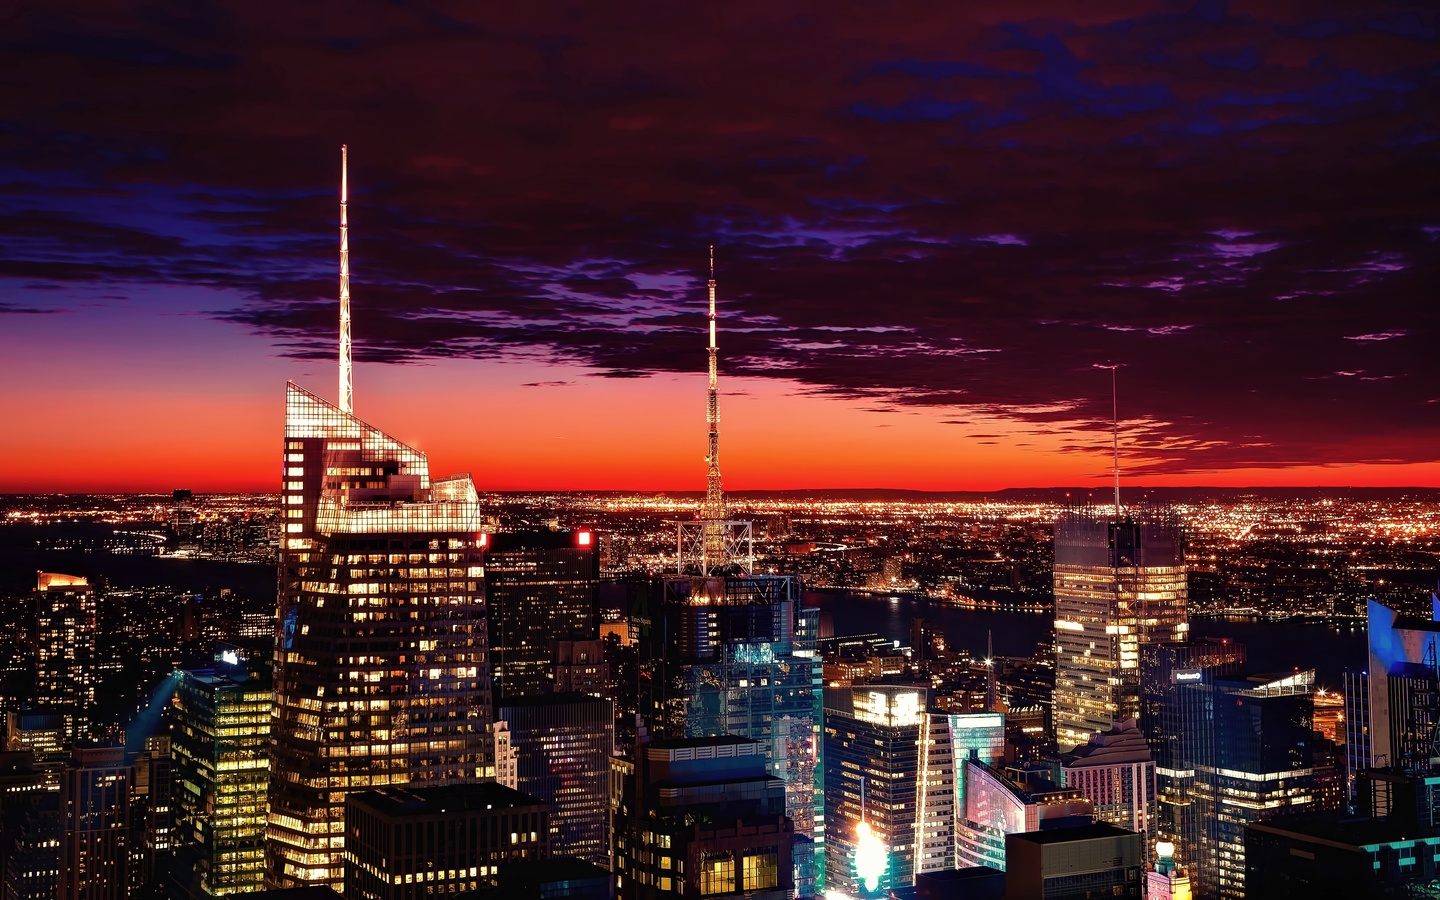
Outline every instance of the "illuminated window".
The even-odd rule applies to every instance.
[[[731,852],[722,854],[708,855],[702,860],[700,878],[700,894],[705,895],[729,893],[735,891],[735,861]]]

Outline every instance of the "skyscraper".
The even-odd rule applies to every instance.
[[[522,531],[491,534],[485,556],[485,586],[494,696],[496,701],[544,695],[553,690],[554,642],[594,639],[598,637],[599,540],[591,529],[556,531]]]
[[[169,709],[175,777],[184,789],[176,793],[176,840],[180,869],[190,874],[189,887],[194,897],[211,897],[259,890],[263,882],[272,696],[269,662],[246,663],[234,649],[221,649],[212,668],[179,671],[175,694]]]
[[[95,701],[96,676],[94,669],[97,611],[96,592],[84,577],[38,572],[35,596],[36,685],[35,704],[44,711],[64,715],[66,741],[72,742],[88,734],[88,716]]]
[[[508,726],[517,757],[517,790],[550,804],[549,845],[552,855],[578,858],[608,868],[610,847],[609,760],[614,750],[615,715],[612,700],[583,694],[554,694],[501,703],[496,717]]]
[[[920,855],[935,842],[925,840],[927,820],[924,810],[926,760],[921,757],[928,748],[928,689],[919,685],[855,685],[825,690],[825,754],[826,882],[827,888],[858,897],[888,896],[890,890],[911,885],[922,861]]]
[[[125,900],[130,892],[131,791],[135,768],[127,762],[124,747],[76,747],[67,765],[61,783],[61,808],[63,820],[58,897],[62,900]]]
[[[1188,631],[1186,576],[1181,533],[1177,525],[1158,517],[1107,520],[1083,511],[1068,511],[1056,523],[1054,577],[1057,658],[1053,713],[1058,746],[1063,752],[1084,743],[1093,734],[1109,730],[1117,721],[1139,717],[1140,649],[1149,644],[1183,639]]]
[[[1203,824],[1198,817],[1194,761],[1213,757],[1213,729],[1195,726],[1208,720],[1209,692],[1190,689],[1196,684],[1241,672],[1246,660],[1246,646],[1223,638],[1199,638],[1188,641],[1154,644],[1142,648],[1141,724],[1156,765],[1157,834],[1172,845],[1173,863],[1187,869],[1198,857]]]
[[[677,574],[633,585],[631,612],[642,625],[639,640],[641,675],[640,714],[651,736],[673,739],[735,735],[760,742],[771,772],[785,783],[787,814],[793,823],[797,894],[805,898],[817,891],[819,875],[816,854],[825,839],[821,725],[823,713],[822,664],[816,650],[819,611],[800,608],[798,577],[754,574],[750,522],[731,520],[720,477],[716,293],[712,246],[709,290],[707,407],[707,492],[695,521],[677,523]]]
[[[431,481],[426,456],[351,414],[350,405],[348,258],[342,250],[342,408],[292,384],[287,387],[282,496],[283,516],[275,664],[275,707],[265,882],[271,887],[342,883],[345,797],[349,792],[412,782],[444,784],[484,777],[493,743],[483,584],[481,519],[474,485],[467,474]]]
[[[813,864],[809,857],[824,841],[824,795],[820,731],[823,713],[822,662],[815,650],[816,609],[799,609],[798,580],[787,576],[733,574],[722,577],[665,577],[640,586],[632,603],[650,622],[641,634],[642,717],[651,736],[671,739],[735,735],[760,742],[772,773],[784,781],[788,813],[801,846],[794,852],[802,872],[800,890],[808,892]]]
[[[1367,604],[1368,661],[1365,672],[1346,674],[1346,762],[1351,775],[1372,768],[1390,768],[1411,771],[1433,771],[1440,767],[1440,598],[1432,598],[1431,618],[1401,614],[1372,599]]]

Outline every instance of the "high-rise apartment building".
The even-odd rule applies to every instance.
[[[1094,819],[1141,835],[1142,845],[1148,847],[1156,832],[1157,806],[1155,761],[1145,738],[1133,720],[1124,720],[1105,732],[1093,735],[1088,742],[1062,757],[1061,784],[1080,790],[1094,805]]]
[[[635,774],[625,779],[615,834],[615,868],[618,897],[648,900],[717,895],[762,900],[783,900],[794,895],[793,831],[785,810],[785,784],[768,773],[762,744],[755,741],[730,736],[656,741],[638,746]]]
[[[95,590],[84,577],[39,572],[35,594],[35,647],[36,677],[34,703],[39,710],[64,715],[66,742],[72,742],[88,735],[88,717],[95,702],[96,674],[94,669],[96,636],[97,602]]]
[[[28,750],[0,752],[0,898],[7,900],[53,900],[56,896],[59,877],[61,824],[58,775],[41,769],[35,763],[34,754]]]
[[[177,686],[169,710],[175,780],[183,788],[176,792],[175,841],[181,870],[190,876],[185,886],[193,897],[204,898],[257,891],[263,887],[267,797],[269,781],[272,686],[269,661],[243,659],[235,649],[225,648],[219,652],[212,668],[177,671]]]
[[[134,768],[127,760],[124,747],[81,746],[75,748],[62,776],[60,797],[62,821],[59,886],[57,896],[61,900],[127,900],[131,886],[130,844],[132,839],[131,796]]]
[[[517,789],[550,804],[549,845],[551,855],[578,858],[599,866],[609,867],[610,841],[609,760],[614,751],[615,714],[613,702],[605,698],[571,692],[502,702],[497,711],[497,721],[507,724],[516,755]]]
[[[1157,516],[1111,521],[1079,510],[1065,513],[1055,525],[1054,591],[1057,656],[1053,715],[1058,747],[1068,751],[1119,721],[1139,716],[1141,648],[1150,644],[1184,639],[1188,630],[1186,577],[1182,537],[1178,526]]]
[[[266,883],[277,888],[314,883],[340,884],[343,870],[344,796],[352,791],[413,782],[452,783],[484,777],[492,738],[480,521],[475,490],[468,474],[431,482],[426,456],[292,384],[287,391],[283,537],[280,562],[279,627],[274,667],[276,711],[274,722]]]
[[[823,713],[822,662],[815,648],[819,611],[800,608],[798,580],[788,576],[731,574],[722,576],[670,576],[637,586],[630,607],[643,623],[640,648],[642,672],[641,714],[650,735],[659,739],[734,735],[759,741],[772,772],[786,785],[787,810],[799,843],[795,852],[801,872],[801,892],[810,892],[816,867],[810,854],[824,843],[824,769],[820,731]]]
[[[506,862],[548,858],[548,807],[543,801],[492,782],[424,788],[393,787],[347,795],[345,821],[347,831],[345,900],[411,900],[473,892],[496,884],[498,871]]]
[[[494,696],[496,701],[544,695],[552,691],[555,660],[555,642],[598,639],[599,539],[592,529],[573,530],[505,532],[491,535],[485,555],[485,586]]]

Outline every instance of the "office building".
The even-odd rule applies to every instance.
[[[632,586],[631,609],[640,625],[641,713],[650,737],[671,739],[733,735],[760,741],[771,773],[782,779],[786,789],[787,810],[799,843],[796,850],[804,895],[813,891],[818,861],[806,857],[825,840],[824,750],[820,738],[823,697],[820,659],[815,648],[817,610],[800,608],[798,579],[788,576],[730,574],[721,576],[671,576]]]
[[[345,900],[413,900],[495,886],[500,866],[509,861],[548,858],[548,804],[494,782],[432,787],[394,787],[349,794],[346,804]]]
[[[1187,690],[1187,686],[1198,684],[1205,679],[1237,674],[1243,669],[1246,658],[1246,646],[1223,638],[1204,638],[1181,642],[1161,643],[1141,648],[1142,690],[1140,727],[1155,759],[1157,804],[1156,835],[1174,846],[1176,864],[1186,869],[1198,854],[1202,827],[1194,794],[1196,774],[1192,761],[1212,758],[1213,731],[1208,728],[1195,729],[1193,723],[1206,721],[1206,708],[1213,700],[1207,692]]]
[[[27,750],[0,752],[0,898],[7,900],[52,900],[56,897],[59,879],[61,826],[58,777],[36,766],[33,753]]]
[[[266,887],[342,884],[345,796],[350,792],[400,784],[447,784],[493,776],[492,702],[487,652],[482,523],[475,487],[467,474],[432,480],[426,456],[353,415],[345,182],[342,174],[340,403],[335,406],[293,384],[287,386],[283,470],[272,756],[266,851]]]
[[[131,800],[134,772],[123,747],[80,746],[75,748],[62,774],[60,796],[62,826],[59,885],[56,896],[62,900],[124,900],[129,896],[131,884],[130,843],[132,839]]]
[[[554,642],[552,686],[555,693],[582,693],[613,697],[610,676],[610,667],[605,657],[603,640],[562,640]]]
[[[1196,772],[1191,794],[1199,829],[1197,847],[1189,860],[1180,860],[1193,879],[1195,893],[1201,898],[1236,898],[1245,896],[1245,828],[1251,824],[1283,814],[1320,808],[1319,789],[1325,773],[1316,768],[1312,732],[1313,670],[1284,675],[1210,676],[1180,685],[1181,705],[1189,717],[1184,729],[1197,737],[1184,749],[1196,755],[1181,762]]]
[[[1160,516],[1107,520],[1082,509],[1063,514],[1055,526],[1054,592],[1057,657],[1053,715],[1057,743],[1062,753],[1085,743],[1092,734],[1105,731],[1119,721],[1140,716],[1140,655],[1145,645],[1184,639],[1188,630],[1186,576],[1180,527]]]
[[[1108,731],[1092,736],[1088,742],[1063,756],[1061,762],[1061,784],[1081,791],[1093,803],[1095,820],[1140,834],[1143,848],[1155,835],[1157,811],[1154,761],[1145,738],[1133,720],[1123,720]]]
[[[956,715],[927,710],[930,692],[922,685],[872,684],[825,689],[826,877],[827,888],[859,896],[882,896],[889,891],[914,885],[917,874],[954,869],[957,797],[964,798],[959,776],[964,761],[1003,754],[1003,716],[999,714]]]
[[[558,531],[540,530],[507,532],[491,535],[485,555],[485,589],[489,620],[488,630],[495,702],[547,694],[552,692],[556,641],[598,640],[599,539],[592,529]]]
[[[176,688],[169,710],[176,791],[175,839],[182,872],[190,877],[185,887],[196,898],[259,891],[263,885],[267,795],[269,781],[272,684],[267,660],[243,659],[234,648],[221,648],[211,668],[178,671]]]
[[[1393,822],[1333,812],[1279,817],[1249,825],[1245,830],[1246,897],[1280,900],[1344,900],[1366,897],[1423,897],[1440,895],[1440,835],[1422,835]]]
[[[1440,599],[1432,598],[1432,616],[1428,618],[1401,614],[1372,599],[1367,603],[1367,670],[1345,674],[1345,731],[1347,768],[1351,776],[1366,769],[1391,768],[1407,771],[1429,771],[1440,768],[1440,743],[1433,737],[1440,729]]]
[[[497,711],[497,720],[507,725],[516,755],[517,789],[550,805],[548,846],[552,855],[570,857],[608,868],[610,848],[609,760],[614,751],[614,703],[606,698],[572,693],[503,701]]]
[[[727,736],[656,741],[638,746],[635,775],[628,779],[621,802],[615,841],[616,896],[632,900],[724,895],[761,900],[786,900],[794,890],[793,861],[794,833],[785,811],[785,783],[768,773],[763,745],[754,740]]]
[[[1098,897],[1141,899],[1143,854],[1141,835],[1106,823],[1027,833],[1011,834],[1006,836],[1006,900],[1087,900]]]
[[[144,898],[170,898],[173,892],[167,883],[173,851],[174,831],[174,783],[170,736],[161,734],[147,736],[133,760],[134,775],[131,792],[131,817],[130,862],[132,877],[132,900]]]
[[[956,864],[962,868],[981,866],[999,870],[1007,870],[1007,835],[1093,824],[1093,805],[1079,790],[1061,786],[1040,772],[1023,767],[1003,769],[974,759],[964,761],[962,771],[965,787],[965,803],[963,813],[957,809],[956,846]]]
[[[478,895],[474,900],[611,900],[615,897],[614,878],[607,869],[576,859],[552,855],[549,859],[506,862],[501,865],[496,888]]]
[[[68,747],[66,739],[66,718],[63,714],[31,711],[12,711],[7,714],[7,735],[6,750],[12,752],[26,752],[32,754],[36,767],[45,775],[45,785],[58,792],[61,773],[68,758]]]
[[[35,654],[36,676],[34,702],[37,711],[57,713],[64,717],[64,736],[67,743],[88,736],[88,716],[94,705],[96,684],[95,657],[97,602],[95,590],[84,577],[38,572],[35,594]]]

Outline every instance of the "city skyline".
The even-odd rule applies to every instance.
[[[1435,393],[1422,356],[1436,334],[1434,127],[1421,98],[1440,72],[1436,13],[1382,4],[1302,19],[1244,4],[1135,4],[1102,12],[1055,3],[1018,18],[1002,6],[797,14],[752,5],[627,18],[491,10],[482,22],[441,6],[302,20],[219,6],[186,16],[116,17],[100,8],[17,18],[14,45],[47,88],[17,97],[19,114],[0,138],[9,187],[0,204],[17,237],[0,269],[0,344],[16,377],[9,408],[27,426],[6,446],[0,491],[275,490],[276,400],[285,381],[333,386],[338,322],[336,149],[348,142],[357,413],[423,450],[445,470],[472,471],[477,489],[699,490],[704,461],[706,245],[716,244],[726,487],[734,489],[1091,487],[1100,496],[1110,475],[1108,365],[1118,365],[1123,467],[1128,486],[1404,486],[1436,483]]]

